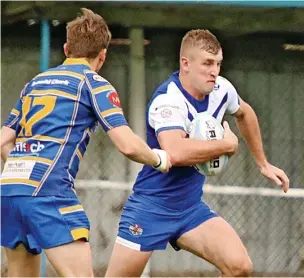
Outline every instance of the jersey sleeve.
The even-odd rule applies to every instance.
[[[226,110],[228,114],[233,114],[237,112],[240,107],[240,98],[234,86],[227,80],[226,80],[228,84],[228,103],[227,110]]]
[[[114,87],[105,79],[99,75],[95,73],[86,73],[86,83],[92,108],[98,120],[102,127],[106,132],[114,128],[119,126],[128,125],[127,121],[124,116],[119,97]]]
[[[15,130],[17,133],[17,129],[19,129],[19,123],[22,117],[22,99],[25,94],[26,88],[28,84],[26,84],[22,91],[21,90],[20,96],[15,106],[11,111],[9,115],[7,120],[5,121],[4,126],[8,127]]]
[[[187,111],[186,104],[181,100],[176,98],[176,97],[165,94],[161,94],[155,98],[152,102],[148,111],[148,118],[150,126],[155,130],[157,136],[161,131],[178,129],[186,131],[186,127]]]

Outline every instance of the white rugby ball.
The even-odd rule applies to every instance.
[[[211,115],[206,112],[202,112],[197,114],[197,115],[193,120],[191,124],[191,130],[189,136],[190,139],[197,139],[209,141],[212,140],[218,140],[223,139],[224,133],[224,129],[219,121]],[[228,155],[223,155],[212,160],[195,165],[194,164],[194,168],[200,173],[207,176],[214,176],[220,173],[226,166],[228,162]]]

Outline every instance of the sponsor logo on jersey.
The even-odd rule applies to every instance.
[[[220,87],[220,85],[216,83],[215,84],[213,90],[218,90]]]
[[[165,105],[161,105],[155,108],[155,112],[156,111],[159,109],[163,108],[172,109],[170,108],[176,109],[180,109],[180,107],[176,105],[172,105],[166,104]]]
[[[111,103],[116,107],[121,108],[121,105],[119,97],[117,93],[118,92],[113,91],[111,93],[110,91],[107,95],[108,98]]]
[[[29,160],[20,160],[18,161],[7,161],[5,164],[5,166],[1,175],[1,178],[11,178],[9,179],[18,178],[22,178],[29,179],[30,176],[36,163],[35,161]]]
[[[92,76],[93,80],[97,81],[106,82],[106,78],[105,80],[102,76],[95,74],[94,76],[93,74],[93,78]]]
[[[64,85],[68,86],[69,85],[69,81],[67,80],[51,79],[43,79],[45,80],[33,81],[31,85],[33,87],[37,85]]]
[[[164,118],[170,118],[172,115],[172,110],[168,109],[169,108],[165,108],[161,110],[161,117]]]
[[[45,146],[39,141],[36,142],[38,143],[32,143],[20,142],[16,143],[14,150],[14,151],[18,152],[22,152],[31,153],[35,155],[40,155],[38,154]]]

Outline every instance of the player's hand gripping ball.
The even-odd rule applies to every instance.
[[[197,139],[209,141],[212,140],[218,140],[223,139],[224,133],[224,129],[219,121],[212,116],[206,112],[202,112],[197,114],[197,115],[194,119],[191,124],[191,130],[189,136],[190,139]],[[194,168],[200,173],[207,176],[214,176],[218,174],[226,167],[228,160],[228,155],[223,155],[212,160],[195,165],[194,164]]]

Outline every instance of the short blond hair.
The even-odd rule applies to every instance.
[[[185,35],[182,40],[180,52],[180,54],[185,53],[185,51],[191,48],[197,48],[201,50],[204,50],[213,54],[217,54],[221,48],[221,46],[215,35],[214,35],[208,30],[200,29],[196,29],[194,30],[188,31]]]
[[[69,56],[76,58],[82,57],[91,59],[96,58],[102,49],[107,49],[109,45],[111,38],[111,34],[107,25],[105,21],[101,16],[86,8],[81,8],[82,14],[72,21],[68,23],[66,28],[67,32],[67,40]]]

